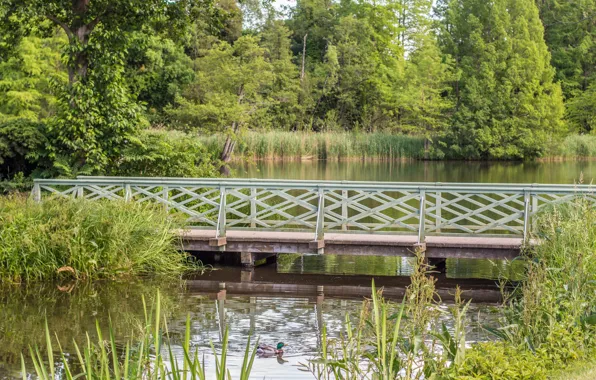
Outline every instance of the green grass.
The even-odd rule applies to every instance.
[[[183,226],[157,205],[108,201],[92,201],[81,199],[53,199],[38,203],[21,196],[0,197],[0,282],[27,282],[52,279],[65,276],[80,279],[112,278],[131,275],[144,275],[153,274],[178,275],[194,266],[185,255],[179,252],[180,242],[174,231]]]
[[[354,159],[383,159],[387,160],[410,159],[418,159],[423,157],[423,138],[397,134],[379,133],[364,134],[356,133],[328,133],[294,132],[270,131],[272,132],[249,132],[241,138],[236,148],[235,158],[248,158],[261,160],[284,159],[288,160],[305,159],[324,159],[331,160]],[[224,137],[220,135],[200,136],[201,141],[206,145],[209,152],[218,154],[224,145]]]

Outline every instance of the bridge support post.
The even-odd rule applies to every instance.
[[[255,272],[254,267],[243,267],[241,271],[241,282],[251,282],[254,280],[254,276]]]
[[[260,253],[244,252],[240,253],[241,264],[243,268],[254,268],[257,261],[265,260],[265,264],[270,264],[276,261],[277,254],[273,253]]]

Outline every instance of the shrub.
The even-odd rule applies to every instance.
[[[179,241],[174,231],[181,228],[181,224],[172,219],[165,210],[156,205],[107,201],[92,201],[81,199],[57,199],[36,203],[23,197],[0,197],[0,282],[16,282],[52,279],[62,273],[80,278],[111,278],[126,275],[159,274],[178,274],[191,267],[186,257],[178,251]]]
[[[151,130],[145,130],[139,135],[139,140],[124,150],[122,157],[115,168],[111,169],[111,174],[123,176],[190,177],[208,177],[215,176],[217,172],[211,157],[198,139],[185,133],[177,131]]]
[[[18,173],[23,173],[24,176],[28,176],[41,166],[41,162],[44,157],[44,153],[47,141],[43,133],[43,124],[38,123],[25,119],[16,119],[0,124],[0,179],[10,179]]]

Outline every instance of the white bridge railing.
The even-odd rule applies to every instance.
[[[324,240],[324,232],[367,233],[395,233],[416,234],[421,244],[427,235],[505,236],[526,237],[535,214],[549,205],[568,201],[580,195],[596,203],[596,196],[591,185],[483,184],[444,183],[409,183],[233,179],[140,178],[133,177],[80,177],[73,180],[45,179],[35,180],[33,198],[38,201],[51,197],[74,197],[95,200],[103,199],[160,203],[171,212],[185,214],[191,227],[215,229],[215,237],[225,237],[227,229],[313,231],[316,240]]]

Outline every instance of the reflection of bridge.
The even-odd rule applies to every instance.
[[[410,255],[414,249],[425,250],[428,258],[466,257],[471,258],[510,258],[518,255],[538,212],[550,205],[567,201],[579,195],[596,200],[590,185],[463,184],[268,180],[157,178],[80,177],[75,180],[36,180],[33,195],[38,202],[48,196],[68,196],[92,199],[117,199],[161,204],[172,212],[186,215],[193,229],[184,235],[185,249],[198,251],[241,252],[243,264],[253,265],[255,260],[279,253],[318,253],[360,255]]]
[[[250,321],[250,330],[255,331],[257,314],[256,307],[256,300],[262,297],[306,299],[315,309],[318,344],[320,348],[320,327],[325,325],[323,310],[325,304],[329,305],[329,300],[334,299],[346,300],[348,299],[361,300],[365,297],[371,298],[371,276],[331,276],[327,275],[279,273],[272,267],[262,267],[248,272],[240,269],[227,267],[185,280],[185,287],[192,295],[197,293],[207,295],[216,302],[217,318],[220,335],[223,336],[227,322],[226,312],[229,300],[236,296],[250,297],[245,309]],[[464,300],[469,299],[476,303],[492,303],[501,302],[502,294],[494,280],[471,280],[451,279],[438,274],[436,286],[437,295],[443,303],[453,301],[456,286],[460,286]],[[376,289],[382,289],[383,297],[398,302],[402,300],[411,281],[407,276],[389,277],[380,276],[375,278]]]

